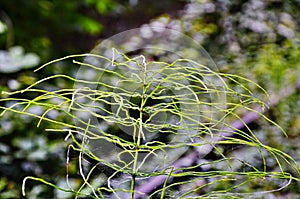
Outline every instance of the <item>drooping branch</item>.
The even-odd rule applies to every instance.
[[[218,137],[212,138],[211,142],[217,142],[221,140],[225,137],[231,137],[236,130],[240,130],[260,117],[260,114],[265,112],[268,110],[262,110],[260,106],[253,107],[253,111],[249,111],[244,114],[241,118],[231,123],[224,131],[217,133]],[[201,150],[194,151],[188,154],[174,162],[172,166],[176,169],[190,166],[199,158],[204,158],[204,156],[210,152],[214,148],[210,145],[201,145]],[[271,94],[269,104],[269,109],[275,106],[282,100],[288,97],[298,90],[300,89],[300,78],[295,84],[285,88],[275,94]],[[152,177],[145,183],[137,187],[136,190],[139,193],[149,194],[158,187],[160,187],[164,183],[167,178],[167,175],[162,175],[160,176],[156,176]],[[141,194],[136,194],[134,199],[138,199],[144,196]],[[202,151],[206,154],[200,154],[199,151]]]

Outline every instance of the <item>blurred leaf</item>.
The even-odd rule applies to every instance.
[[[8,181],[6,178],[2,178],[1,176],[0,181],[0,198],[2,199],[6,199],[19,198],[18,195],[19,195],[18,191],[13,183]]]
[[[91,5],[94,5],[97,11],[101,14],[106,14],[110,11],[114,9],[113,8],[117,7],[118,3],[117,5],[116,1],[108,0],[100,0],[102,1],[96,0],[86,0],[87,3]]]
[[[15,47],[11,47],[8,51],[0,51],[0,72],[3,73],[12,73],[17,72],[23,69],[31,68],[39,64],[40,59],[39,58],[36,54],[32,53],[30,53],[24,54],[24,49],[20,46],[13,46]]]
[[[5,33],[7,31],[7,27],[5,23],[3,23],[0,19],[0,34]]]
[[[81,27],[83,31],[90,33],[88,34],[94,35],[98,34],[103,30],[103,26],[98,22],[97,21],[87,17],[81,17],[80,20],[80,27]]]

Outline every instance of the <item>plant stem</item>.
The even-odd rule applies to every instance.
[[[130,199],[134,199],[135,184],[135,179],[136,175],[133,173],[132,175],[131,186]]]
[[[136,142],[134,161],[133,168],[131,184],[131,192],[130,199],[134,199],[135,185],[136,185],[135,180],[137,173],[137,166],[139,154],[139,150],[141,141],[141,137],[145,137],[143,135],[143,110],[145,103],[145,99],[144,97],[146,93],[146,89],[145,78],[143,78],[143,92],[141,98],[141,102],[139,111],[138,126],[139,124],[138,132],[138,136]]]

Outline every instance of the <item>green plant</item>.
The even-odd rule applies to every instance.
[[[281,190],[294,181],[299,181],[299,167],[291,156],[271,146],[265,145],[238,114],[247,111],[257,114],[263,119],[282,130],[279,126],[262,114],[257,108],[266,109],[267,105],[261,100],[254,97],[253,88],[262,90],[268,99],[268,94],[260,86],[245,78],[235,75],[216,72],[206,66],[188,59],[177,59],[173,62],[151,61],[144,56],[130,57],[115,50],[113,59],[95,54],[73,55],[49,62],[38,69],[39,70],[51,64],[68,59],[86,58],[84,62],[75,60],[73,62],[82,68],[86,68],[85,72],[94,75],[94,79],[84,77],[81,73],[77,76],[58,74],[42,79],[22,90],[13,92],[2,92],[1,103],[14,102],[9,106],[1,106],[3,116],[7,111],[39,118],[38,126],[43,122],[51,122],[58,127],[46,131],[66,133],[66,140],[73,140],[68,149],[66,189],[44,179],[30,176],[24,179],[22,190],[25,196],[25,184],[29,179],[41,182],[62,191],[70,193],[77,198],[85,196],[93,198],[138,198],[142,197],[155,198],[214,198],[223,195],[234,198],[271,192]],[[75,87],[50,90],[42,89],[42,83],[59,78],[74,82]],[[73,183],[71,170],[74,165],[70,156],[72,150],[78,155],[78,170],[82,179],[80,183]],[[156,177],[160,177],[163,181],[152,193],[140,191],[139,187]],[[43,108],[43,114],[37,114],[27,111],[32,105]],[[59,111],[63,117],[54,120],[47,114],[53,110]],[[190,151],[197,155],[193,158],[187,158],[181,163],[175,162]],[[229,124],[237,119],[246,127],[241,129]],[[247,154],[233,154],[235,147],[247,149]],[[277,164],[278,170],[273,172],[268,169],[268,164]],[[27,93],[34,97],[27,99],[17,97]],[[214,157],[204,161],[199,161],[208,154]],[[101,67],[95,66],[94,61],[102,63]],[[71,123],[66,118],[72,119],[75,123]],[[248,159],[242,156],[250,155]],[[231,84],[235,85],[233,90]]]

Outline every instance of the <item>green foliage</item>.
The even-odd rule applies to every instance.
[[[93,20],[87,17],[81,17],[79,21],[80,23],[80,28],[84,31],[92,35],[96,35],[100,33],[103,29],[103,26],[98,22],[95,20]]]
[[[74,179],[68,171],[66,186],[61,187],[42,178],[32,177],[25,177],[22,190],[25,195],[25,183],[29,180],[39,181],[59,190],[71,193],[77,198],[81,196],[88,196],[92,198],[106,198],[113,195],[118,198],[132,198],[139,194],[138,187],[146,182],[148,178],[158,176],[166,176],[164,186],[158,189],[147,197],[151,198],[160,195],[161,199],[168,195],[172,198],[197,197],[217,197],[223,194],[234,197],[252,195],[274,191],[278,191],[289,185],[294,180],[299,181],[299,168],[292,157],[280,150],[267,145],[246,125],[247,132],[230,126],[227,121],[233,119],[242,120],[236,113],[240,108],[259,114],[265,121],[277,125],[256,110],[251,108],[254,104],[260,105],[263,110],[266,106],[261,100],[254,98],[250,84],[267,95],[263,89],[252,81],[236,75],[215,72],[205,66],[188,59],[178,59],[171,63],[163,62],[149,61],[143,56],[131,58],[118,52],[113,52],[117,58],[113,60],[94,54],[74,55],[53,61],[43,66],[39,70],[50,64],[70,58],[87,57],[85,62],[72,61],[76,64],[93,71],[97,76],[98,82],[82,76],[73,77],[65,74],[56,74],[40,80],[23,90],[7,93],[8,97],[1,99],[0,103],[14,102],[8,106],[1,106],[3,116],[10,112],[38,118],[37,127],[46,122],[52,123],[55,128],[48,128],[47,131],[65,134],[67,141],[70,137],[72,142],[69,146],[67,161],[67,165],[71,167],[70,152],[74,151],[78,156],[78,168],[82,181],[71,185]],[[218,159],[177,168],[171,164],[189,150],[196,150],[199,156],[206,150],[211,150]],[[55,78],[61,78],[70,80],[75,84],[74,88],[63,88],[49,91],[39,88],[40,84]],[[256,161],[261,162],[255,164],[239,155],[230,154],[223,150],[227,147],[242,146],[249,151],[253,150],[256,157]],[[248,186],[255,184],[258,180],[272,182],[272,185],[258,187],[255,191],[248,191]],[[89,60],[97,59],[106,64],[107,68],[100,68],[94,65]],[[278,171],[267,171],[271,159],[279,169]],[[36,97],[29,99],[14,97],[34,92]],[[63,117],[57,118],[51,117],[50,111],[59,111]],[[238,92],[231,88],[228,82],[234,83],[240,88]],[[40,107],[40,112],[30,111],[30,107]],[[229,101],[218,100],[228,96]],[[107,179],[100,182],[94,180],[101,178]],[[74,124],[64,118],[74,119]],[[99,167],[103,171],[100,175],[97,171]],[[199,186],[188,186],[197,182]],[[288,170],[295,172],[296,176],[292,175]],[[200,170],[205,166],[207,170]],[[211,97],[215,100],[210,101]]]
[[[26,52],[33,52],[39,55],[43,63],[54,57],[60,57],[72,53],[84,52],[91,47],[99,34],[110,35],[114,32],[124,28],[132,27],[132,23],[145,22],[151,13],[155,13],[163,7],[170,13],[148,23],[172,28],[186,33],[205,47],[223,72],[242,75],[258,83],[272,95],[282,96],[280,90],[292,86],[299,77],[299,19],[300,15],[298,1],[240,1],[215,1],[211,0],[187,1],[182,12],[178,12],[166,1],[159,3],[148,1],[137,1],[139,6],[123,7],[118,5],[125,5],[129,1],[102,1],[88,0],[82,1],[13,0],[9,1],[0,1],[0,20],[4,22],[0,37],[0,44],[2,49],[17,45],[22,46]],[[30,117],[7,112],[0,120],[0,160],[1,176],[8,185],[0,192],[0,198],[6,198],[6,192],[14,192],[13,198],[20,198],[20,179],[26,175],[38,176],[44,179],[48,179],[56,185],[66,184],[63,170],[65,155],[64,147],[69,143],[62,143],[63,137],[59,132],[48,134],[42,130],[59,126],[42,122],[40,128],[32,128],[38,121]],[[286,152],[296,159],[299,165],[300,144],[300,117],[299,91],[281,100],[278,105],[270,109],[265,114],[280,125],[290,137],[284,138],[278,128],[261,119],[256,121],[249,127],[253,132],[265,145],[269,145]],[[16,89],[22,89],[34,83],[36,79],[46,77],[51,74],[72,74],[74,67],[71,62],[53,64],[38,74],[33,74],[27,69],[17,73],[1,75],[0,81],[0,99],[8,98],[1,91],[10,92]],[[49,147],[44,147],[48,159],[42,160],[32,159],[28,162],[26,154],[30,156],[30,150],[37,151],[42,148],[37,142],[33,141],[33,148],[25,149],[18,145],[24,140],[38,140],[42,137]],[[26,191],[28,198],[54,198],[52,189],[28,181]],[[218,149],[227,154],[231,151],[235,156],[244,157],[247,153],[247,159],[252,162],[256,167],[260,167],[260,162],[256,162],[256,152],[250,152],[247,147],[219,147]],[[72,87],[73,83],[65,79],[57,78],[37,85],[44,90]],[[70,184],[79,187],[81,177],[76,175],[78,168],[76,157],[71,151],[69,167]],[[295,183],[285,189],[280,193],[267,195],[265,197],[297,197],[300,193],[298,187],[300,183]],[[251,89],[254,96],[260,99],[264,99],[265,93],[251,83],[243,81],[245,85]],[[103,27],[98,19],[107,21],[106,16],[118,12],[118,26],[111,22]],[[257,184],[273,184],[269,181],[255,181],[245,188],[243,192],[253,192],[258,189]],[[200,180],[173,188],[176,190],[187,190],[191,187],[198,186],[204,181]],[[230,180],[225,180],[214,189],[227,188],[228,184],[232,184]],[[270,160],[268,170],[281,170]],[[71,122],[62,114],[54,118],[60,121]],[[240,86],[228,83],[233,90],[240,91]],[[32,99],[31,93],[25,92],[21,97]],[[245,113],[245,109],[237,109],[236,114],[241,115]],[[192,54],[197,58],[198,52],[187,50],[187,54]],[[238,102],[239,98],[227,96],[231,100]],[[167,190],[164,197],[171,198],[171,194]],[[200,189],[197,193],[203,194],[207,189]],[[98,178],[92,176],[90,180],[106,178],[102,176]],[[56,196],[64,197],[61,192],[56,192]],[[11,106],[2,101],[0,106]],[[32,105],[32,110],[42,109]],[[104,172],[96,167],[96,173]],[[47,171],[50,164],[54,170]],[[111,131],[119,128],[112,126]],[[234,121],[234,116],[227,120]],[[89,38],[94,35],[92,42]],[[270,156],[266,155],[267,162]],[[152,3],[156,6],[154,10]],[[218,169],[222,169],[222,165]]]
[[[1,198],[6,199],[12,198],[16,198],[20,195],[19,194],[16,188],[17,188],[18,184],[17,186],[14,182],[7,180],[9,179],[4,178],[0,178],[0,194]]]
[[[12,1],[1,1],[0,6],[1,15],[4,14],[11,24],[6,34],[14,34],[14,42],[33,52],[38,53],[43,61],[48,61],[49,57],[63,55],[68,53],[81,51],[80,47],[69,43],[70,38],[79,37],[83,37],[83,35],[88,35],[92,36],[102,34],[103,28],[101,22],[96,18],[94,13],[103,14],[110,12],[114,13],[119,3],[110,0],[102,1],[95,1],[87,0],[81,1],[37,0],[24,1],[20,0],[16,0]],[[6,46],[6,40],[1,40],[0,44],[2,48]]]
[[[110,11],[113,11],[118,5],[119,4],[115,1],[111,0],[104,0],[100,1],[96,0],[86,0],[87,4],[94,6],[95,6],[95,7],[100,14],[106,14]]]

